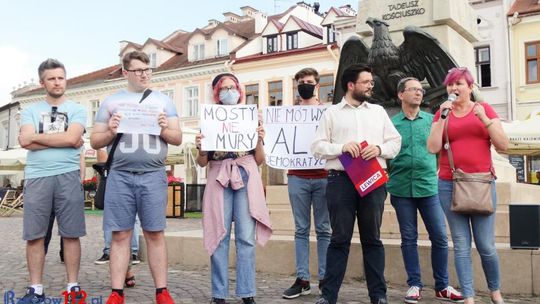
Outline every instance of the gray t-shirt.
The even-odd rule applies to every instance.
[[[145,134],[136,134],[124,133],[115,152],[111,169],[127,171],[147,172],[159,170],[165,165],[168,149],[168,145],[160,136]],[[139,103],[142,97],[142,93],[136,93],[130,92],[124,89],[105,99],[101,105],[96,115],[96,122],[108,124],[110,118],[118,109],[123,104],[130,104]],[[178,117],[175,106],[169,97],[157,91],[153,91],[141,103],[159,104],[168,117]],[[112,146],[112,142],[107,148],[108,153]]]

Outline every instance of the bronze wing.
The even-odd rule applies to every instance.
[[[421,81],[425,79],[429,83],[430,87],[424,97],[429,103],[433,110],[438,104],[446,99],[446,90],[443,83],[447,73],[451,68],[458,66],[456,61],[439,41],[428,33],[416,26],[408,26],[403,30],[404,42],[400,45],[399,49],[402,60],[402,67],[405,74],[413,76],[417,78]]]
[[[333,100],[333,104],[339,103],[344,95],[344,91],[341,86],[341,77],[344,70],[348,67],[354,64],[359,63],[367,63],[368,56],[369,52],[369,48],[365,44],[365,43],[355,36],[352,36],[345,42],[341,49],[340,57],[336,79],[335,83]]]

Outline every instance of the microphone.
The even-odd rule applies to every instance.
[[[449,108],[445,108],[441,113],[441,117],[442,119],[446,119],[448,115],[450,110]],[[457,99],[457,95],[455,94],[450,94],[448,97],[448,101],[452,102],[452,103]]]

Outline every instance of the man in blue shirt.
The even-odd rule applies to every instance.
[[[64,65],[57,60],[48,59],[39,66],[38,71],[41,86],[45,89],[46,95],[45,99],[29,106],[21,112],[21,127],[19,137],[19,144],[28,151],[25,171],[23,237],[27,242],[26,252],[30,277],[30,285],[20,303],[42,303],[45,299],[42,281],[45,255],[44,248],[44,240],[52,211],[56,214],[59,233],[64,241],[65,264],[67,275],[67,291],[79,292],[80,288],[77,281],[81,255],[80,238],[86,234],[84,212],[84,198],[80,175],[80,148],[83,144],[82,136],[86,125],[86,112],[81,105],[66,99],[64,94],[66,89],[66,74]]]

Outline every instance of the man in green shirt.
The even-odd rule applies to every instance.
[[[420,82],[415,78],[403,78],[398,84],[397,91],[403,110],[392,118],[392,122],[402,137],[401,150],[395,158],[389,161],[388,169],[390,174],[390,178],[386,188],[391,195],[391,203],[396,211],[400,229],[402,254],[407,275],[409,288],[404,299],[404,303],[417,303],[421,298],[422,285],[417,243],[418,234],[417,225],[417,212],[419,211],[427,230],[432,244],[431,259],[436,295],[438,299],[454,302],[463,302],[463,296],[448,284],[448,248],[444,213],[440,205],[438,194],[436,156],[427,151],[427,141],[434,115],[419,110],[425,92]]]

